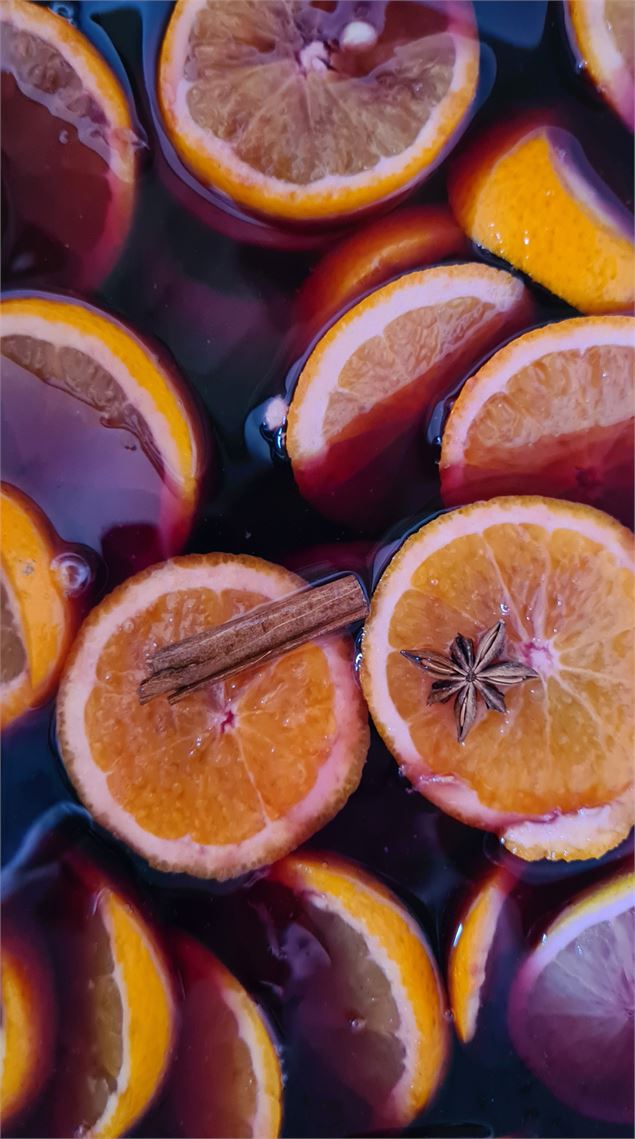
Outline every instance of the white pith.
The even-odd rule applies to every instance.
[[[120,997],[122,1008],[122,1061],[117,1080],[117,1088],[111,1093],[101,1117],[96,1120],[91,1129],[94,1134],[104,1133],[117,1110],[120,1097],[130,1084],[132,1071],[130,1041],[130,1004],[124,977],[116,952],[115,933],[108,903],[109,896],[107,892],[102,892],[99,901],[99,917],[103,924],[110,943],[113,963],[113,974]]]
[[[256,1084],[256,1108],[251,1123],[252,1135],[257,1139],[261,1136],[269,1136],[272,1132],[272,1106],[265,1082],[263,1078],[264,1060],[262,1044],[258,1037],[257,1021],[260,1021],[260,1027],[266,1034],[275,1053],[275,1046],[270,1036],[270,1031],[262,1015],[250,996],[236,982],[236,987],[225,985],[223,989],[223,999],[235,1017],[238,1035],[244,1042],[251,1058]]]

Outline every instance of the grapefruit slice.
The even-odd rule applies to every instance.
[[[627,0],[566,0],[565,7],[567,29],[572,48],[600,92],[621,118],[629,129],[633,131],[635,108],[635,7]]]
[[[0,484],[0,509],[2,528],[0,551],[0,631],[2,646],[0,673],[0,724],[3,728],[30,709],[45,701],[54,686],[70,643],[74,622],[70,603],[64,592],[62,580],[54,565],[59,551],[58,541],[47,520],[29,499],[7,484]]]
[[[403,482],[407,451],[421,449],[424,414],[488,350],[529,317],[529,297],[522,282],[505,272],[478,263],[438,267],[408,274],[370,294],[342,316],[320,340],[306,361],[294,392],[288,415],[287,446],[295,479],[303,496],[324,514],[337,520],[375,523],[383,501]]]
[[[631,310],[635,302],[635,257],[632,216],[593,172],[577,140],[548,116],[536,113],[493,128],[470,143],[450,172],[448,187],[450,204],[458,221],[471,240],[500,257],[584,313],[607,313]]]
[[[364,1129],[405,1128],[429,1102],[443,1078],[448,1054],[448,1031],[445,1016],[445,1000],[433,955],[420,929],[401,903],[380,883],[355,866],[333,855],[302,852],[276,865],[270,873],[272,879],[290,889],[298,900],[298,919],[322,947],[315,969],[307,968],[309,953],[299,954],[289,992],[297,1020],[297,1027],[321,1062],[364,1108],[365,1116],[357,1123]]]
[[[389,564],[375,592],[363,638],[362,684],[376,727],[415,788],[459,820],[499,833],[505,846],[525,860],[596,858],[617,845],[628,833],[633,822],[632,751],[635,562],[632,534],[607,516],[587,506],[536,497],[508,497],[464,507],[433,520],[409,537]],[[503,717],[477,702],[477,722],[462,743],[458,742],[450,704],[427,703],[431,682],[401,652],[429,650],[445,656],[457,633],[475,639],[503,618],[506,627],[506,657],[536,670],[538,677],[505,691],[507,707]]]
[[[633,1118],[633,1082],[634,1060],[633,1031],[635,976],[633,949],[635,941],[635,875],[628,873],[593,888],[567,905],[542,936],[519,970],[510,998],[509,1023],[514,1045],[527,1066],[557,1097],[578,1112],[613,1123],[626,1124]]]
[[[353,644],[346,636],[330,636],[303,645],[276,660],[201,689],[173,707],[161,699],[141,707],[137,689],[146,672],[146,655],[160,646],[224,622],[265,602],[291,594],[305,583],[290,572],[256,558],[213,554],[177,559],[144,572],[114,591],[93,611],[81,629],[65,669],[57,704],[58,740],[66,768],[82,800],[96,818],[155,865],[204,877],[228,878],[273,861],[305,839],[338,811],[359,782],[369,740],[366,712],[353,669]]]
[[[564,321],[526,333],[499,351],[464,385],[444,428],[440,466],[443,501],[453,505],[506,493],[538,493],[586,502],[606,509],[630,523],[633,515],[635,400],[635,317],[590,317]]]
[[[509,874],[497,868],[473,894],[463,908],[453,940],[448,961],[448,994],[458,1037],[464,1043],[471,1042],[476,1032],[478,1019],[482,1003],[487,971],[500,916],[513,881]]]
[[[21,1113],[33,1107],[50,1074],[53,1058],[56,1014],[52,974],[46,958],[33,935],[33,931],[19,925],[7,914],[3,912],[2,923],[1,1023],[0,1034],[0,1119],[4,1135],[8,1134],[7,1126]]]
[[[254,212],[296,221],[336,219],[392,198],[426,176],[441,160],[466,118],[475,94],[480,60],[472,5],[452,0],[441,7],[435,4],[369,6],[360,17],[350,9],[310,3],[257,4],[236,0],[230,5],[221,0],[178,0],[162,43],[158,77],[158,95],[166,130],[179,156],[203,184],[213,186]]]
[[[180,1038],[170,1072],[167,1093],[177,1134],[185,1136],[204,1136],[208,1139],[224,1139],[228,1136],[265,1136],[272,1139],[279,1135],[281,1120],[282,1078],[278,1054],[268,1026],[259,1008],[235,977],[203,945],[180,933],[173,940],[174,954],[183,987]]]
[[[114,318],[87,304],[35,294],[10,297],[0,304],[0,352],[3,370],[3,468],[7,478],[32,495],[67,541],[84,542],[103,554],[114,578],[178,550],[186,538],[196,508],[202,474],[207,457],[198,413],[176,376],[152,350]]]
[[[100,55],[81,32],[46,6],[20,0],[4,0],[0,12],[2,87],[2,138],[3,184],[14,229],[22,229],[21,245],[10,250],[9,271],[19,272],[20,263],[41,265],[48,280],[83,288],[95,287],[113,267],[126,237],[133,213],[135,180],[135,138],[126,99],[117,79]]]

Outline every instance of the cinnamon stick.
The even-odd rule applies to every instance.
[[[222,625],[207,629],[187,639],[168,645],[154,653],[148,660],[149,676],[139,685],[139,699],[142,705],[161,695],[167,695],[170,703],[175,703],[203,684],[222,679],[281,654],[316,637],[333,632],[366,617],[368,612],[368,598],[359,580],[354,574],[348,574],[254,609]]]

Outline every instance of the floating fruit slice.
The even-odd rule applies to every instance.
[[[4,0],[0,13],[2,85],[2,137],[3,187],[6,191],[13,228],[22,229],[21,245],[10,250],[9,270],[19,273],[21,263],[41,265],[48,280],[83,288],[97,285],[114,265],[128,231],[134,203],[135,147],[132,125],[124,93],[113,73],[83,34],[44,5],[18,0]]]
[[[193,517],[206,456],[197,413],[176,377],[149,347],[115,319],[86,304],[34,295],[8,298],[0,306],[0,354],[2,359],[4,416],[2,465],[6,478],[28,492],[43,509],[63,539],[90,545],[102,554],[110,568],[112,580],[180,549]]]
[[[289,595],[304,584],[300,578],[259,558],[208,555],[177,559],[143,573],[109,595],[84,623],[69,659],[58,698],[58,737],[64,762],[81,798],[98,819],[157,866],[205,877],[227,878],[272,861],[293,848],[338,811],[359,782],[369,740],[365,708],[354,673],[351,639],[341,636],[325,637],[302,646],[277,659],[201,689],[172,707],[162,699],[140,707],[137,688],[146,673],[146,654],[159,646],[224,622],[267,601]]]
[[[22,929],[7,915],[3,913],[2,924],[1,1022],[0,1037],[0,1119],[4,1135],[8,1134],[7,1125],[22,1111],[33,1107],[50,1073],[55,1033],[55,1004],[51,971],[30,930]]]
[[[443,501],[453,505],[507,493],[540,493],[581,501],[615,512],[619,509],[624,523],[633,518],[635,382],[635,318],[624,317],[590,317],[565,321],[528,332],[501,349],[464,385],[444,428],[440,468]]]
[[[2,644],[0,679],[0,723],[3,728],[28,710],[45,701],[54,686],[70,642],[74,618],[54,561],[59,553],[56,536],[44,516],[29,499],[7,484],[0,484],[0,508],[2,527],[0,550],[0,632]]]
[[[287,447],[299,491],[320,511],[342,521],[375,519],[383,501],[396,484],[404,481],[405,458],[409,449],[421,450],[424,415],[476,360],[529,317],[529,297],[521,281],[503,271],[479,264],[463,264],[412,272],[370,294],[339,319],[320,340],[305,364],[292,399],[288,417]]]
[[[360,18],[347,9],[308,3],[251,4],[243,0],[208,0],[204,5],[178,0],[166,32],[159,62],[158,95],[166,129],[181,159],[204,184],[214,186],[248,208],[271,216],[296,220],[334,219],[383,201],[407,189],[435,168],[464,122],[476,91],[479,51],[471,3],[401,5],[393,2],[376,12],[371,5]]]
[[[592,171],[576,139],[545,117],[535,115],[493,128],[466,148],[449,176],[449,200],[456,217],[468,236],[476,243],[528,274],[531,278],[584,313],[608,313],[632,308],[635,301],[635,255],[632,218]]]
[[[368,224],[340,242],[321,259],[300,290],[295,316],[307,343],[339,312],[366,292],[386,282],[399,273],[458,256],[467,250],[467,242],[447,206],[410,206]]]
[[[285,859],[271,870],[271,878],[294,892],[299,902],[299,919],[323,947],[314,970],[307,968],[309,955],[302,955],[293,991],[293,1006],[299,1018],[299,1031],[310,1033],[310,1047],[369,1114],[362,1127],[399,1129],[408,1125],[429,1101],[442,1080],[449,1050],[444,997],[431,949],[412,917],[385,887],[357,867],[335,856],[303,853]]]
[[[589,73],[597,88],[629,128],[633,131],[635,103],[635,7],[627,0],[566,0],[565,7],[567,29],[573,50]]]
[[[166,1072],[173,1042],[175,1007],[170,970],[155,935],[134,904],[83,857],[72,855],[64,857],[63,902],[67,924],[65,940],[60,943],[60,966],[65,1003],[65,1013],[53,1092],[53,1116],[58,1136],[89,1135],[96,1139],[126,1135],[152,1101]],[[60,920],[60,906],[56,907],[56,921]]]
[[[179,1043],[171,1068],[167,1093],[178,1134],[216,1139],[241,1135],[274,1138],[279,1134],[281,1119],[282,1079],[279,1058],[268,1027],[259,1008],[235,977],[204,946],[184,935],[178,935],[172,943],[184,990]]]
[[[548,928],[521,967],[510,995],[510,1030],[515,1047],[532,1072],[559,1098],[576,1111],[614,1123],[628,1123],[633,1117],[633,995],[635,984],[633,946],[635,942],[635,876],[630,873],[593,888],[569,904]]]
[[[496,869],[469,899],[468,903],[462,911],[452,944],[448,962],[448,992],[457,1033],[462,1043],[468,1043],[475,1035],[486,977],[486,973],[500,915],[513,880],[506,872]]]
[[[602,513],[586,506],[535,497],[508,497],[462,508],[433,520],[408,538],[387,568],[374,595],[363,641],[362,683],[375,724],[411,782],[422,794],[462,821],[498,832],[507,848],[524,859],[571,859],[597,857],[618,844],[632,827],[632,726],[635,572],[632,534]],[[431,687],[423,672],[402,655],[402,650],[445,652],[458,633],[476,639],[503,617],[508,647],[504,655],[537,671],[538,677],[506,690],[507,709],[504,718],[477,702],[477,723],[459,744],[451,705],[428,702]]]

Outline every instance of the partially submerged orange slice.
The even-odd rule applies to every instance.
[[[462,1043],[469,1043],[475,1035],[486,982],[486,977],[499,919],[513,880],[509,874],[497,867],[470,897],[461,912],[450,950],[448,962],[448,993],[457,1034]]]
[[[479,50],[471,4],[462,2],[372,5],[360,15],[336,5],[283,0],[276,4],[218,0],[177,1],[166,32],[159,61],[158,94],[165,125],[177,153],[203,184],[214,186],[247,208],[282,219],[302,221],[335,219],[381,202],[401,192],[425,176],[439,162],[464,121],[477,87]]]
[[[46,278],[87,288],[98,284],[114,265],[129,229],[134,201],[135,173],[135,138],[126,99],[119,83],[100,54],[77,28],[44,5],[23,0],[4,0],[0,12],[2,87],[2,137],[3,187],[7,192],[9,208],[29,240],[36,242],[36,257],[44,253]],[[21,248],[8,251],[17,264],[29,251]]]
[[[362,684],[376,727],[415,788],[445,810],[468,823],[498,832],[506,846],[523,859],[570,859],[597,857],[620,843],[633,825],[632,753],[635,569],[632,534],[607,516],[587,506],[534,497],[508,497],[464,507],[429,522],[407,539],[384,573],[373,598],[363,640]],[[478,720],[462,744],[458,742],[450,704],[428,703],[431,682],[401,652],[426,648],[445,655],[458,632],[475,639],[503,618],[506,626],[506,657],[533,668],[539,677],[507,690],[505,716],[479,705]]]
[[[592,171],[577,140],[546,116],[536,113],[489,129],[466,148],[449,174],[449,200],[456,217],[470,239],[500,257],[584,313],[607,313],[632,309],[635,302],[635,254],[632,217]]]
[[[633,516],[635,401],[635,317],[587,317],[560,322],[527,332],[496,353],[464,386],[452,408],[443,433],[440,470],[443,499],[449,506],[509,492],[548,494],[601,506],[630,523]]]
[[[293,1005],[298,1017],[298,1027],[321,1062],[365,1109],[364,1118],[357,1121],[361,1130],[404,1129],[429,1102],[444,1076],[448,1052],[448,1027],[444,1016],[445,1001],[434,958],[421,930],[401,903],[380,883],[354,865],[334,855],[303,852],[278,863],[271,872],[272,879],[290,889],[298,899],[298,918],[323,949],[316,955],[317,969],[306,968],[311,958],[308,952],[298,963],[298,976],[293,985]]]
[[[367,715],[354,672],[350,637],[332,635],[304,645],[275,660],[198,690],[173,707],[162,699],[140,707],[137,689],[146,672],[146,656],[154,650],[303,587],[302,579],[261,559],[212,554],[172,560],[137,576],[110,594],[91,614],[80,631],[64,674],[57,704],[58,739],[66,768],[79,794],[97,819],[157,866],[205,877],[227,878],[268,863],[296,846],[335,814],[358,784],[368,745]]]
[[[34,1105],[50,1073],[52,1064],[56,1016],[52,974],[44,952],[34,939],[32,929],[19,926],[7,913],[2,914],[2,961],[0,993],[1,1000],[0,1055],[0,1120],[4,1134],[8,1134],[7,1126],[23,1111],[29,1111]]]
[[[633,131],[635,108],[635,8],[629,0],[566,0],[565,5],[568,32],[573,49],[600,92],[629,128]]]
[[[56,568],[55,560],[59,552],[57,538],[47,520],[29,499],[7,484],[0,484],[0,625],[2,645],[0,672],[0,726],[5,727],[28,710],[45,701],[54,686],[70,642],[74,622],[70,603],[64,592],[62,579]]]
[[[279,1057],[268,1025],[258,1006],[239,982],[209,950],[186,935],[180,934],[171,941],[183,989],[179,1040],[171,1067],[167,1092],[176,1134],[223,1139],[228,1136],[250,1136],[277,1139],[281,1123],[282,1079]]]

